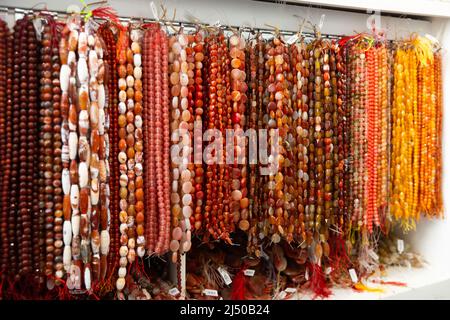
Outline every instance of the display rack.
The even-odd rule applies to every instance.
[[[359,1],[348,0],[332,1],[313,1],[293,0],[282,3],[278,1],[201,0],[185,1],[168,0],[162,2],[170,14],[176,9],[176,19],[170,22],[176,25],[193,27],[192,16],[206,24],[222,23],[237,28],[247,26],[262,32],[273,32],[267,25],[276,26],[287,36],[297,33],[302,20],[307,19],[317,24],[325,13],[322,29],[322,35],[332,38],[340,34],[352,34],[355,30],[368,32],[367,19],[370,14],[345,11],[346,8],[363,10],[372,9],[400,14],[421,16],[421,18],[404,18],[388,16],[381,16],[381,28],[386,29],[388,39],[398,38],[413,29],[422,34],[431,34],[439,40],[445,53],[450,50],[450,1],[413,0],[405,4],[400,1],[367,1],[363,4]],[[428,266],[423,270],[402,270],[396,269],[388,270],[388,276],[395,280],[414,283],[410,287],[398,290],[387,290],[382,294],[355,294],[351,289],[337,290],[332,298],[339,299],[349,298],[354,299],[363,298],[378,299],[382,298],[411,297],[425,287],[428,293],[434,286],[442,286],[450,281],[450,272],[448,268],[450,261],[450,221],[446,217],[444,221],[420,221],[416,231],[404,236],[428,262]],[[145,18],[144,22],[154,21],[148,0],[131,0],[127,1],[111,0],[110,5],[119,12],[123,21],[128,21],[132,18]],[[3,0],[0,6],[0,15],[4,14],[9,22],[14,21],[16,14],[22,14],[32,9],[35,2],[31,0]],[[443,177],[444,207],[447,208],[450,191],[450,178],[446,164],[450,162],[450,156],[444,152],[450,142],[450,133],[446,129],[450,127],[450,117],[444,116],[443,150],[444,173]],[[450,112],[450,69],[447,57],[443,62],[444,104],[444,114]],[[50,13],[60,16],[65,14],[67,6],[73,3],[73,0],[49,0],[44,4]],[[186,265],[186,256],[181,258],[181,271],[182,297],[185,293]],[[177,274],[174,264],[170,270],[173,279]],[[289,3],[299,3],[307,6],[290,5]],[[329,7],[339,7],[339,10],[330,10]],[[303,33],[307,36],[314,34],[309,31]],[[38,6],[34,10],[42,10],[42,6]],[[326,10],[316,6],[327,6]],[[445,290],[441,290],[443,295],[448,294]],[[308,4],[315,4],[315,7],[308,7]]]

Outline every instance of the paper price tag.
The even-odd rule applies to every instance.
[[[245,269],[244,271],[244,275],[246,276],[253,277],[255,273],[255,270],[251,269]]]
[[[369,254],[373,259],[377,261],[379,260],[379,256],[374,252],[376,251],[371,250],[370,249]]]
[[[308,282],[309,278],[309,273],[307,269],[306,269],[305,274],[305,278]]]
[[[297,291],[297,289],[296,288],[288,287],[290,288],[286,288],[284,291],[287,293],[296,293]]]
[[[281,291],[278,296],[279,299],[281,300],[285,298],[287,294],[285,291]]]
[[[358,281],[358,277],[356,273],[355,269],[349,269],[348,272],[349,270],[349,274],[353,283],[357,283]]]
[[[286,43],[290,45],[294,44],[298,39],[298,37],[299,39],[298,34],[295,34],[293,35],[286,40]]]
[[[178,288],[174,287],[175,288],[171,288],[168,292],[169,294],[173,296],[178,296],[176,295],[180,294],[180,290],[179,292]]]
[[[151,1],[150,3],[150,7],[152,12],[152,14],[155,20],[159,21],[158,11],[154,2],[155,1]]]
[[[322,14],[319,22],[318,27],[319,31],[322,29],[326,15],[324,14]]]
[[[226,285],[228,285],[232,283],[232,280],[229,274],[226,270],[221,267],[219,267],[218,270],[222,277]]]
[[[327,267],[325,270],[325,274],[328,275],[332,272],[332,268],[331,267]]]
[[[207,296],[218,297],[218,292],[217,290],[209,289],[204,289],[203,292],[203,294]]]
[[[398,239],[397,242],[397,248],[399,253],[402,254],[404,251],[404,241],[402,239]]]

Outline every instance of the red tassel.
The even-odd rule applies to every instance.
[[[246,288],[244,271],[246,268],[246,266],[243,266],[239,272],[236,275],[233,280],[232,287],[231,299],[236,300],[245,300],[245,290]]]
[[[321,267],[317,264],[315,264],[309,263],[309,268],[311,276],[310,283],[310,288],[314,293],[313,299],[314,299],[318,297],[324,298],[329,297],[332,292],[331,291],[327,286],[325,277]]]
[[[343,273],[347,273],[347,271],[351,262],[347,252],[346,245],[344,239],[339,235],[333,235],[330,242],[328,242],[332,244],[330,250],[330,258],[331,276],[336,283],[340,277]]]
[[[112,7],[108,6],[104,6],[92,10],[92,16],[95,17],[107,20],[107,21],[111,21],[117,24],[120,23],[119,18],[117,13]]]

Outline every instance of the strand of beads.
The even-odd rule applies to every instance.
[[[338,89],[337,56],[339,55],[337,43],[333,42],[332,41],[330,49],[330,88],[331,92],[330,113],[330,119],[329,119],[331,127],[329,133],[331,133],[331,137],[325,136],[331,140],[331,149],[329,153],[331,160],[327,162],[328,177],[330,175],[330,181],[329,185],[330,189],[326,190],[331,200],[328,200],[328,209],[330,222],[329,222],[328,226],[333,225],[338,225],[339,221],[339,162],[339,145],[338,138],[339,140],[338,130],[339,122],[338,97],[339,93]],[[324,250],[327,257],[329,250]],[[329,247],[326,244],[324,249]]]
[[[62,120],[61,125],[61,140],[62,144],[61,151],[61,159],[62,165],[61,182],[63,194],[63,201],[62,212],[55,211],[54,218],[55,229],[53,230],[55,233],[55,248],[56,246],[56,241],[61,240],[56,237],[57,233],[56,226],[61,223],[61,218],[64,213],[64,220],[69,221],[71,208],[70,194],[72,173],[71,163],[69,155],[69,104],[73,97],[69,95],[69,87],[74,84],[71,80],[75,68],[73,59],[74,57],[74,52],[70,50],[71,61],[72,65],[69,67],[69,42],[70,34],[72,35],[71,39],[73,44],[73,38],[76,33],[72,33],[68,26],[66,26],[63,31],[59,46],[59,55],[61,62],[60,76],[61,98],[60,104],[61,110],[61,116]],[[58,278],[62,278],[63,272],[59,266],[55,274]],[[55,251],[55,263],[61,262],[57,260],[58,255]],[[74,238],[76,233],[71,230],[70,235],[74,234]],[[74,91],[71,87],[71,95],[75,94]],[[64,245],[70,247],[71,244],[68,242]],[[74,120],[76,126],[76,114]],[[65,240],[69,240],[67,236]]]
[[[315,192],[310,194],[316,197],[316,202],[315,211],[313,216],[314,226],[313,224],[314,236],[313,248],[315,253],[313,262],[317,264],[321,260],[322,252],[320,242],[323,240],[318,237],[322,229],[323,217],[325,213],[324,206],[324,198],[325,152],[324,139],[325,125],[325,107],[329,106],[324,104],[328,96],[324,96],[324,73],[328,73],[327,67],[328,65],[324,58],[328,51],[324,42],[320,39],[315,42],[313,49],[313,53],[314,77],[313,81],[314,93],[313,103],[314,115],[314,140],[315,148],[314,153],[315,163],[314,178]]]
[[[308,200],[305,212],[306,243],[309,248],[312,245],[314,229],[314,217],[316,210],[316,173],[315,175],[316,162],[315,151],[316,147],[314,135],[315,131],[315,118],[314,114],[315,108],[314,100],[315,98],[314,94],[315,74],[314,48],[310,44],[307,48],[309,60],[309,75],[307,91],[309,104],[308,109],[308,119],[309,123],[308,138],[309,143],[308,144],[308,178],[309,176],[308,185]]]
[[[20,108],[21,72],[21,61],[23,55],[14,54],[12,64],[13,73],[12,76],[12,85],[11,110],[12,108],[11,143],[12,147],[11,154],[11,174],[8,200],[10,204],[9,211],[8,223],[9,253],[10,263],[9,267],[10,273],[15,279],[18,279],[19,262],[20,258],[20,252],[18,242],[20,238],[20,231],[19,229],[20,217],[18,213],[19,187],[20,155],[20,139],[21,135],[20,130]],[[22,39],[25,30],[24,20],[22,19],[17,21],[14,27],[13,38],[13,52],[20,52],[21,44],[27,39]],[[22,77],[26,78],[25,73]],[[55,255],[59,252],[55,251]],[[25,67],[23,72],[26,72]]]
[[[249,139],[249,186],[248,190],[249,206],[249,224],[247,248],[247,252],[250,254],[254,254],[257,249],[258,238],[257,229],[257,209],[259,205],[258,201],[257,178],[257,174],[258,167],[256,161],[254,163],[250,156],[251,154],[256,155],[257,143],[257,138],[256,134],[258,117],[257,110],[258,86],[258,47],[255,38],[250,44],[247,50],[248,62],[247,66],[249,71],[247,73],[249,77],[249,106],[247,115],[248,127],[251,131]]]
[[[217,117],[216,118],[215,106],[217,102],[217,83],[216,78],[218,63],[218,52],[217,35],[209,35],[206,39],[206,51],[208,59],[205,70],[206,76],[208,103],[208,111],[206,116],[207,126],[206,130],[214,129]],[[205,188],[206,198],[204,210],[205,230],[205,239],[208,239],[208,235],[210,235],[214,238],[218,238],[214,229],[213,212],[213,204],[215,196],[214,182],[216,179],[217,165],[214,161],[214,157],[218,156],[212,152],[210,153],[206,153],[206,183]],[[211,137],[212,142],[215,137]]]
[[[44,270],[46,267],[46,251],[53,257],[53,230],[46,227],[45,223],[52,223],[53,217],[53,211],[56,205],[56,202],[61,200],[60,196],[55,194],[57,188],[61,193],[61,165],[59,155],[61,148],[54,142],[60,140],[58,128],[60,132],[59,117],[59,110],[55,111],[55,104],[57,108],[60,99],[59,77],[59,60],[55,26],[54,28],[49,25],[55,21],[48,19],[42,34],[42,58],[40,76],[40,97],[41,101],[40,120],[39,143],[41,152],[39,161],[40,161],[39,167],[40,171],[39,182],[40,187],[39,194],[39,222],[40,224],[39,229],[41,233],[38,238],[47,240],[39,245],[43,246],[39,250],[39,263],[34,266],[34,270],[39,270],[40,277],[44,275]],[[51,235],[44,235],[45,229]]]
[[[232,68],[231,63],[232,59],[226,39],[222,31],[219,35],[218,58],[217,88],[218,122],[215,127],[220,131],[222,138],[222,145],[225,149],[222,154],[223,158],[219,158],[218,171],[218,177],[216,186],[217,190],[217,198],[215,207],[217,211],[218,226],[217,231],[218,237],[231,244],[229,234],[235,230],[235,223],[238,216],[232,213],[240,210],[240,203],[232,202],[231,195],[232,189],[237,187],[237,179],[233,179],[238,173],[233,171],[233,167],[227,164],[232,162],[231,156],[227,151],[231,152],[231,148],[225,148],[233,146],[227,146],[226,135],[226,130],[233,130],[233,104],[231,100],[232,96]],[[220,160],[225,160],[225,163],[221,163]],[[225,183],[230,180],[232,183]]]
[[[417,53],[419,60],[419,64],[417,72],[419,77],[420,90],[421,118],[420,127],[417,127],[416,130],[422,130],[421,150],[420,181],[420,197],[419,210],[429,216],[431,216],[435,214],[432,204],[435,193],[435,187],[436,181],[435,176],[436,172],[435,169],[436,123],[436,115],[435,117],[436,108],[434,72],[429,72],[429,70],[434,64],[432,52],[427,52],[429,58],[421,60]],[[414,160],[413,169],[419,168],[419,163]],[[426,42],[423,40],[423,47],[425,47]],[[414,173],[417,177],[417,170],[414,170]],[[415,148],[417,142],[414,138]],[[418,219],[418,211],[415,219]],[[431,51],[431,47],[426,48]],[[418,41],[422,42],[420,37]],[[415,183],[414,187],[418,187]],[[415,201],[412,205],[416,205]]]
[[[156,25],[152,25],[146,31],[144,35],[143,45],[143,61],[144,83],[143,81],[144,91],[143,137],[144,145],[144,163],[146,164],[144,168],[144,193],[146,194],[144,207],[146,208],[145,234],[146,244],[146,249],[150,252],[154,252],[157,234],[157,219],[156,200],[153,195],[156,193],[156,187],[154,179],[155,175],[155,163],[152,158],[155,152],[154,139],[154,126],[149,124],[154,123],[154,114],[155,94],[154,85],[155,81],[154,56],[154,45],[156,30]]]
[[[346,201],[347,197],[346,178],[346,157],[348,153],[346,151],[347,140],[346,115],[347,115],[346,108],[347,97],[346,88],[346,62],[345,64],[346,53],[345,49],[336,45],[336,63],[337,85],[337,114],[338,120],[336,136],[337,134],[337,152],[338,156],[335,174],[338,175],[335,184],[335,189],[338,193],[338,210],[337,208],[338,218],[335,222],[338,228],[342,232],[344,229],[344,222],[345,224],[344,216],[347,212],[347,208]]]
[[[138,256],[142,258],[145,254],[145,234],[144,194],[143,167],[143,135],[142,131],[143,123],[143,104],[142,64],[141,43],[142,34],[137,30],[133,30],[131,36],[131,49],[133,53],[134,77],[134,106],[133,110],[134,116],[134,153],[135,165],[134,169],[135,173],[135,203],[136,239],[136,243],[137,247],[136,252]],[[131,136],[129,139],[132,140]]]
[[[155,61],[156,71],[160,74],[156,78],[155,89],[162,94],[157,95],[156,110],[156,139],[155,143],[156,147],[156,169],[157,185],[160,186],[158,190],[159,218],[159,239],[155,249],[156,253],[161,255],[169,250],[171,225],[170,224],[170,147],[169,91],[168,62],[169,51],[167,34],[161,29],[159,29],[159,36],[156,40]],[[186,239],[185,249],[188,251],[190,247],[190,239]],[[188,217],[185,222],[187,227],[189,221]],[[160,134],[158,128],[158,127],[160,127]]]
[[[265,72],[266,74],[265,65],[265,43],[259,33],[256,38],[257,56],[258,61],[257,70],[257,85],[258,89],[257,96],[257,129],[265,129],[267,126],[267,119],[264,106],[265,93]],[[265,191],[265,187],[267,179],[267,176],[263,174],[261,166],[258,166],[258,179],[256,184],[258,187],[256,192],[257,196],[257,202],[255,199],[254,213],[257,217],[257,224],[255,233],[256,235],[255,240],[255,254],[258,258],[261,254],[261,250],[259,248],[259,244],[264,234],[263,230],[265,214],[267,211],[267,203],[265,200],[267,195]],[[258,138],[258,144],[262,141]],[[265,144],[267,147],[267,140]]]
[[[235,34],[230,37],[230,46],[232,89],[231,95],[232,103],[232,111],[231,118],[234,131],[236,135],[234,153],[234,163],[232,171],[232,187],[230,205],[231,212],[235,223],[239,222],[239,228],[244,231],[248,230],[249,224],[247,219],[248,215],[247,180],[247,169],[245,165],[239,165],[246,162],[245,152],[246,148],[246,138],[242,136],[246,121],[245,116],[245,104],[247,100],[246,92],[247,90],[245,68],[245,43],[244,39]]]
[[[109,125],[109,152],[105,154],[114,161],[109,161],[110,172],[109,183],[110,187],[109,214],[108,231],[110,235],[110,248],[107,257],[107,265],[108,279],[112,276],[115,268],[118,264],[119,240],[119,228],[118,224],[119,200],[119,173],[118,161],[114,160],[118,158],[118,114],[117,109],[118,101],[117,82],[116,51],[116,41],[109,23],[104,23],[99,28],[98,33],[102,38],[106,45],[106,50],[104,50],[106,95],[106,106],[109,112],[106,112]]]
[[[435,193],[433,199],[433,211],[438,217],[442,216],[443,212],[442,187],[442,114],[443,110],[442,93],[442,54],[439,49],[434,55],[433,59],[434,63],[433,67],[434,71],[435,88],[436,96],[436,142],[436,148],[435,159],[436,165],[435,172],[436,178],[435,189]]]
[[[21,78],[22,84],[20,92],[20,128],[22,134],[20,138],[20,147],[21,161],[19,177],[19,200],[18,205],[19,209],[21,232],[19,246],[20,257],[19,266],[19,274],[24,275],[32,272],[33,260],[33,238],[37,223],[38,207],[36,209],[37,191],[33,182],[37,165],[37,154],[38,150],[37,129],[38,118],[37,101],[37,87],[38,83],[37,76],[37,67],[38,59],[36,52],[38,46],[35,29],[31,20],[26,16],[24,34],[22,39],[24,43],[21,49],[20,56],[22,61],[27,67],[21,69]]]
[[[119,130],[118,135],[119,139],[118,144],[118,155],[120,178],[119,204],[120,208],[119,218],[120,224],[120,247],[119,252],[120,258],[119,262],[118,277],[116,281],[116,288],[119,293],[124,289],[126,283],[125,278],[127,273],[128,255],[128,223],[130,219],[128,217],[128,203],[127,199],[128,193],[128,182],[129,182],[127,166],[127,152],[126,154],[127,144],[126,140],[127,134],[126,126],[127,124],[126,112],[127,114],[127,104],[126,106],[127,95],[126,91],[127,87],[127,60],[128,38],[126,34],[128,32],[125,28],[120,30],[119,40],[117,45],[118,57],[118,83],[119,91],[118,96],[119,100],[118,109],[118,122]],[[130,65],[130,72],[131,78],[134,71],[132,65]]]
[[[204,54],[204,41],[202,32],[198,31],[194,36],[195,42],[193,45],[195,65],[194,76],[194,88],[193,95],[195,111],[194,124],[194,159],[195,167],[194,188],[195,192],[194,203],[194,214],[191,218],[191,224],[197,233],[201,228],[203,220],[202,212],[204,203],[204,194],[203,190],[204,176],[202,153],[203,131],[201,127],[203,119],[204,108],[205,88],[203,81],[203,74],[205,57]]]
[[[6,22],[0,19],[0,39],[1,43],[0,50],[0,82],[4,84],[0,89],[0,131],[1,147],[4,152],[0,155],[2,170],[0,198],[1,198],[0,213],[1,259],[0,269],[2,281],[6,278],[9,266],[11,260],[9,251],[10,243],[10,230],[8,230],[9,221],[8,212],[10,204],[9,193],[11,171],[12,131],[11,133],[12,117],[12,107],[10,98],[12,93],[12,62],[13,54],[12,49],[13,40]]]
[[[80,249],[81,260],[83,264],[82,270],[84,287],[90,291],[93,279],[92,272],[92,260],[91,235],[92,221],[95,224],[97,213],[97,207],[92,207],[98,205],[98,180],[97,178],[99,165],[98,150],[93,150],[92,146],[89,141],[91,130],[94,135],[98,127],[98,105],[97,101],[93,101],[90,91],[96,91],[94,84],[89,82],[90,71],[87,63],[92,64],[91,60],[89,56],[91,55],[88,44],[88,36],[91,37],[86,31],[86,25],[81,25],[78,37],[78,48],[77,52],[78,58],[76,75],[79,81],[79,85],[77,89],[79,105],[78,146],[78,179],[71,179],[72,184],[71,189],[71,196],[72,214],[76,215],[75,211],[79,210],[80,216],[80,234],[81,238]],[[71,146],[74,145],[76,149],[76,131],[71,131],[69,138],[69,150],[72,150]],[[76,166],[77,156],[76,152],[70,152],[70,157],[72,161]],[[75,104],[71,104],[69,111],[69,122],[71,122],[71,109],[76,108]],[[78,181],[78,185],[75,184],[74,180]],[[71,141],[71,136],[75,138]]]
[[[282,65],[283,73],[277,76],[277,80],[281,80],[282,90],[283,96],[281,100],[283,105],[281,121],[282,125],[281,135],[284,148],[284,158],[280,164],[282,167],[282,173],[284,178],[283,193],[283,215],[281,221],[281,227],[279,231],[289,244],[294,240],[294,235],[295,225],[298,225],[297,202],[298,187],[297,186],[297,179],[294,178],[297,171],[297,146],[295,142],[296,130],[294,124],[294,104],[292,94],[294,79],[293,73],[296,69],[291,67],[291,57],[289,53],[289,47],[285,45],[282,52],[283,61]]]
[[[85,264],[85,270],[89,269],[88,276],[84,277],[88,279],[86,288],[89,290],[91,285],[99,280],[100,268],[100,252],[99,217],[101,213],[100,192],[100,178],[101,167],[105,168],[104,159],[100,160],[101,146],[104,141],[104,101],[99,102],[99,85],[97,77],[99,73],[99,56],[95,48],[95,37],[91,34],[87,34],[87,57],[89,77],[89,105],[88,109],[89,113],[89,131],[88,135],[89,139],[90,154],[89,165],[89,174],[87,180],[90,187],[90,204],[89,231],[89,239],[91,254],[88,268]],[[79,170],[80,186],[81,193],[84,187],[82,184],[83,180],[80,162]],[[100,119],[103,113],[103,121]],[[80,46],[78,51],[80,56]]]
[[[386,45],[382,45],[377,49],[378,69],[378,93],[379,97],[378,102],[378,109],[381,114],[379,126],[378,145],[378,188],[377,186],[378,196],[376,209],[380,218],[380,223],[385,220],[384,218],[387,207],[388,191],[388,147],[389,125],[388,121],[389,117],[388,98],[388,73],[387,50]]]
[[[323,57],[321,58],[322,70],[323,94],[322,98],[323,102],[323,131],[322,135],[323,139],[323,155],[324,159],[323,164],[324,177],[323,184],[323,219],[320,219],[320,228],[318,228],[323,255],[327,257],[329,253],[328,236],[328,232],[330,224],[334,216],[334,205],[333,201],[334,185],[333,183],[334,175],[335,153],[337,149],[335,142],[335,124],[334,117],[336,107],[334,97],[336,91],[335,60],[335,55],[332,43],[328,42],[325,44],[326,50],[323,51]],[[317,224],[317,215],[316,222]]]
[[[367,76],[367,100],[368,104],[366,105],[367,119],[367,143],[368,153],[366,161],[366,166],[368,175],[367,211],[365,215],[365,220],[364,222],[370,234],[373,230],[373,225],[376,213],[375,209],[376,189],[376,179],[375,170],[376,160],[375,146],[376,141],[375,140],[377,136],[376,129],[376,106],[377,102],[376,100],[375,85],[376,77],[375,73],[376,69],[375,60],[375,48],[371,47],[366,53]]]
[[[172,118],[171,129],[176,134],[172,134],[172,153],[177,156],[172,158],[172,192],[171,196],[172,208],[172,240],[170,244],[170,248],[172,252],[172,260],[175,264],[178,259],[178,251],[183,252],[183,248],[180,244],[186,236],[186,224],[183,229],[184,218],[185,213],[189,215],[190,203],[186,201],[190,195],[191,188],[187,188],[190,182],[191,174],[187,167],[190,144],[189,127],[188,122],[190,119],[191,115],[188,109],[188,87],[189,81],[186,49],[189,43],[186,35],[180,29],[180,33],[171,37],[169,41],[170,52],[169,61],[171,63],[170,70],[170,75],[172,102]]]
[[[297,122],[301,127],[297,126],[297,143],[299,144],[298,151],[298,185],[301,186],[301,191],[298,195],[298,206],[297,206],[299,217],[299,238],[298,240],[302,245],[305,249],[306,241],[306,235],[305,212],[308,201],[308,182],[310,178],[308,171],[308,149],[310,142],[308,138],[309,132],[309,116],[308,112],[309,108],[308,86],[309,70],[309,53],[304,42],[302,41],[297,46],[298,53],[297,54],[298,59],[296,64],[297,76],[297,100],[298,118]]]

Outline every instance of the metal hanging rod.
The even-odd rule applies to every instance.
[[[54,16],[64,18],[69,14],[63,11],[32,8],[5,6],[0,6],[0,12],[26,14],[30,14],[36,12],[45,12]],[[199,25],[207,25],[206,23],[198,22],[200,23],[195,23],[187,21],[175,20],[164,20],[161,23],[174,25],[178,27],[182,27],[195,28]],[[129,22],[138,20],[144,23],[151,23],[158,22],[156,19],[124,16],[119,16],[119,20],[123,22]],[[273,35],[276,30],[269,28],[247,28],[241,30],[244,32],[250,32],[250,30],[256,31],[262,34]],[[278,33],[285,36],[291,36],[297,33],[297,31],[279,29]],[[241,27],[232,25],[224,25],[219,28],[229,31],[242,29]],[[335,39],[340,39],[343,35],[333,34],[321,34],[322,38]],[[311,32],[302,32],[302,35],[306,38],[315,38],[315,34]]]

